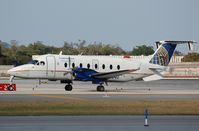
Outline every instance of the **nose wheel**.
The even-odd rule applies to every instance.
[[[100,85],[98,86],[97,87],[97,91],[102,92],[106,91],[105,90],[104,86]]]
[[[7,87],[8,91],[13,91],[14,90],[12,86],[13,85],[10,85]]]
[[[73,89],[72,85],[69,84],[65,86],[65,90],[67,91],[71,91]]]

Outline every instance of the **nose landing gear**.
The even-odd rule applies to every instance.
[[[14,89],[12,85],[9,85],[7,88],[8,91],[14,91]]]

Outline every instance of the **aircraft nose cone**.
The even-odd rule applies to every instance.
[[[18,66],[11,69],[6,72],[11,76],[20,77],[27,77],[28,76],[28,72],[26,71],[27,67],[27,65],[21,65],[23,66]]]
[[[9,69],[7,72],[7,74],[11,75],[11,76],[15,74],[14,71],[14,69]]]

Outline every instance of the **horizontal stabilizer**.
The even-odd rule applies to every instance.
[[[193,44],[198,42],[194,41],[157,41],[156,44],[157,48],[159,48],[159,46],[165,43],[176,44],[186,44],[187,42],[189,49],[189,50],[193,51]]]
[[[156,74],[146,77],[143,78],[144,81],[153,81],[163,79],[163,77],[159,75]]]
[[[158,75],[161,76],[163,75],[159,72],[165,71],[167,68],[158,68],[154,67],[156,68],[149,68],[152,72],[153,70],[153,73]]]

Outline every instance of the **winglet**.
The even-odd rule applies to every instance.
[[[189,50],[193,51],[194,45],[193,43],[189,43],[188,41],[188,44]],[[198,42],[193,42],[196,43]]]

